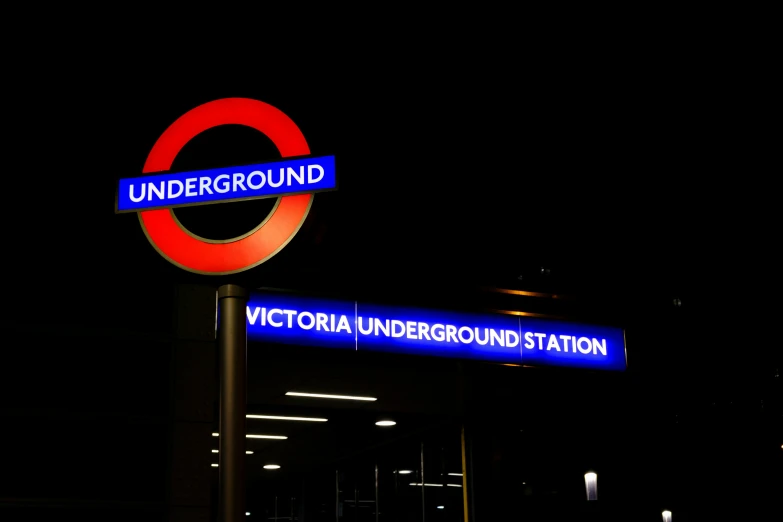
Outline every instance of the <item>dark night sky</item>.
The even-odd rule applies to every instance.
[[[322,277],[402,278],[416,275],[427,280],[504,282],[547,265],[569,288],[690,294],[711,291],[733,300],[736,289],[774,282],[768,271],[774,225],[767,168],[756,164],[752,114],[761,108],[763,84],[752,88],[727,82],[726,71],[708,62],[650,60],[632,64],[620,55],[600,61],[559,65],[552,61],[528,72],[500,59],[455,61],[405,58],[367,61],[312,55],[307,63],[232,68],[234,63],[211,69],[212,60],[190,68],[166,62],[105,61],[69,52],[48,56],[16,77],[5,120],[11,133],[5,155],[16,171],[7,175],[6,194],[16,194],[5,205],[7,236],[14,246],[4,263],[14,279],[69,286],[95,278],[113,285],[135,280],[185,278],[151,250],[133,216],[112,214],[116,179],[137,175],[155,139],[177,117],[196,105],[221,97],[240,96],[263,100],[285,111],[302,129],[314,154],[336,154],[341,184],[339,192],[317,196],[309,226],[285,252],[253,273],[248,282],[261,284],[280,271],[315,271]],[[206,133],[187,147],[174,164],[180,170],[278,158],[269,140],[251,130],[222,128]],[[214,222],[229,221],[242,233],[267,213],[268,201],[181,211],[181,218],[203,235],[231,234]]]

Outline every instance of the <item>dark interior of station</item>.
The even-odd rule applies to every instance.
[[[757,372],[755,382],[736,374],[743,393],[732,396],[708,395],[722,383],[702,379],[697,387],[690,377],[700,366],[667,367],[666,360],[688,345],[692,322],[676,309],[663,309],[627,326],[628,370],[624,372],[590,372],[560,368],[536,368],[468,361],[250,342],[248,348],[247,433],[288,437],[284,439],[247,438],[247,520],[398,521],[465,520],[466,507],[471,521],[511,516],[526,520],[659,520],[663,509],[676,513],[678,520],[700,520],[749,512],[772,513],[781,485],[778,434],[779,378]],[[218,487],[218,371],[214,324],[214,288],[198,285],[179,285],[168,300],[123,308],[125,321],[134,314],[158,316],[145,333],[120,329],[91,329],[75,325],[33,329],[18,324],[6,329],[9,342],[39,349],[13,350],[3,383],[6,453],[2,486],[8,520],[42,520],[60,511],[88,520],[207,520],[216,516]],[[514,297],[485,290],[472,293],[462,306],[507,306],[567,311],[575,317],[620,313],[602,301],[557,303],[546,297]],[[285,395],[288,391],[373,398],[369,400],[328,399]],[[585,473],[597,473],[598,500],[586,501]],[[431,305],[442,306],[454,296],[435,293]],[[404,298],[399,290],[385,294],[388,303]],[[263,419],[252,415],[322,420]],[[382,419],[395,421],[394,426],[376,426]],[[100,495],[103,502],[77,500]]]

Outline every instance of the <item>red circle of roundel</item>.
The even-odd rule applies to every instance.
[[[312,202],[313,194],[282,196],[264,224],[248,235],[220,243],[203,241],[186,232],[173,216],[171,209],[152,210],[139,212],[139,219],[149,241],[169,261],[191,272],[213,275],[236,273],[258,265],[275,255],[292,239],[306,218]],[[158,139],[147,158],[143,170],[144,174],[169,170],[175,158],[185,144],[201,132],[220,125],[231,124],[245,125],[261,132],[271,139],[283,157],[308,155],[310,151],[304,136],[294,122],[280,110],[260,101],[242,98],[225,98],[206,103],[191,110],[176,120]]]

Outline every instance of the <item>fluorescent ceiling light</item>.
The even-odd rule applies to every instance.
[[[267,464],[262,467],[265,469],[273,470],[280,469],[281,466],[274,464]]]
[[[452,487],[462,487],[462,485],[460,484],[446,484],[447,486]]]
[[[245,417],[253,419],[280,420],[298,421],[321,422],[325,422],[329,419],[321,418],[298,417],[282,416],[261,415],[249,414]]]
[[[377,399],[373,397],[352,396],[342,395],[316,394],[312,393],[292,392],[287,392],[286,395],[289,396],[294,396],[315,398],[338,399],[348,400],[369,401],[376,401]]]
[[[211,467],[218,467],[218,464],[211,464]]]
[[[441,510],[445,508],[445,506],[437,506],[437,509],[441,509]]]
[[[247,433],[246,438],[267,439],[275,439],[284,440],[288,438],[287,436],[273,435],[248,434]],[[219,437],[219,433],[212,433],[212,437]]]
[[[420,486],[425,485],[423,486],[439,487],[443,487],[443,484],[425,483],[424,484],[420,483],[410,483],[411,486]]]
[[[412,470],[399,470],[398,473],[401,474],[411,474],[412,472]]]
[[[250,512],[246,512],[245,515],[248,516],[250,515]]]
[[[463,476],[463,474],[461,473],[448,473],[449,476]]]
[[[213,453],[219,453],[219,450],[214,449],[210,451]],[[253,454],[253,451],[249,451],[249,450],[244,453],[248,454]]]
[[[392,426],[396,425],[396,422],[391,420],[382,420],[375,423],[378,426],[385,427]]]

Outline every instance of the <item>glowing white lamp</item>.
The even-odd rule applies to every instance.
[[[597,500],[597,474],[593,472],[589,472],[584,475],[585,480],[586,494],[588,501],[592,501]]]
[[[662,513],[662,518],[663,522],[672,522],[672,515],[670,511],[666,510],[665,509]]]

